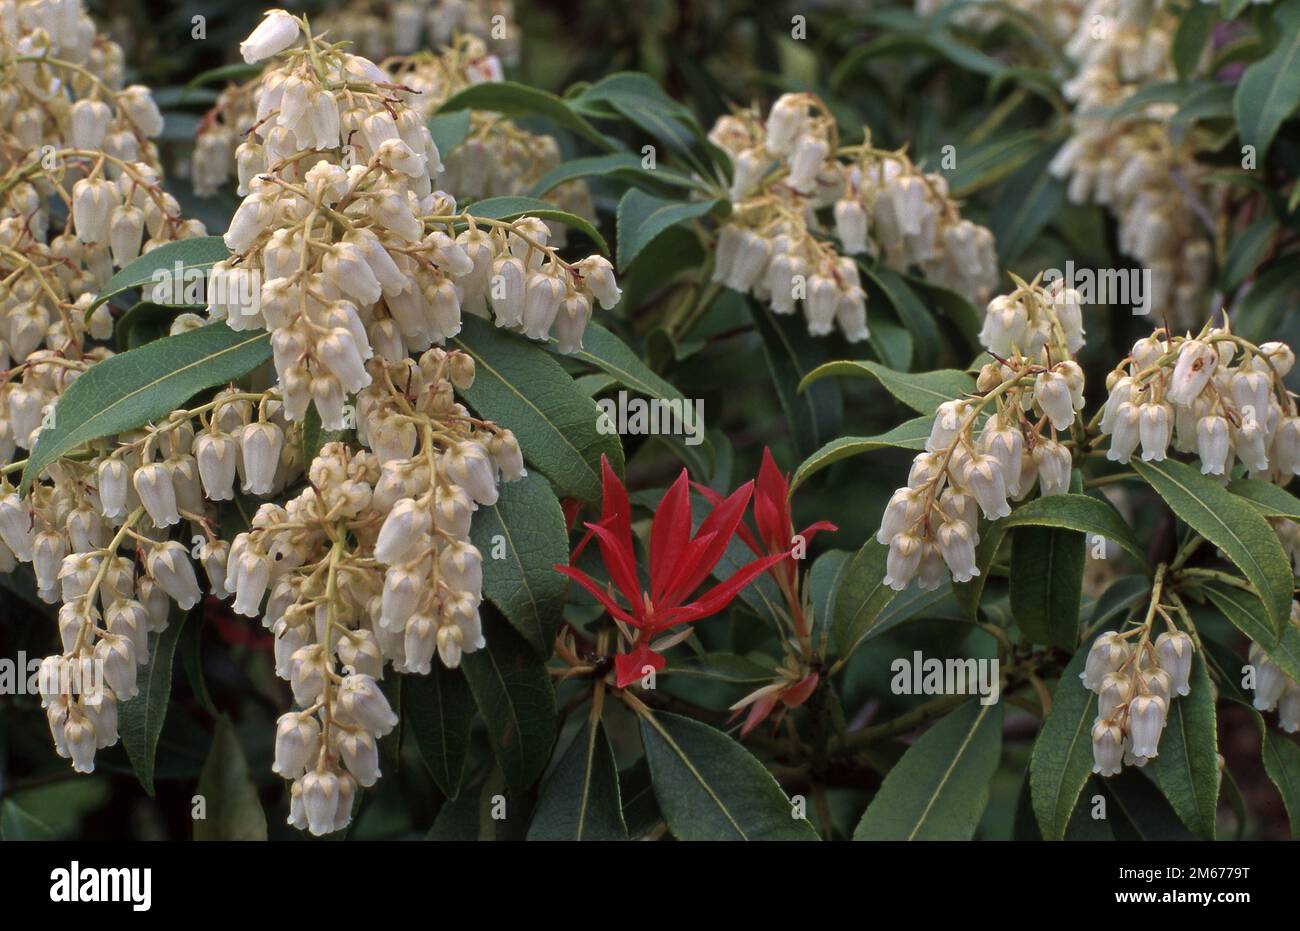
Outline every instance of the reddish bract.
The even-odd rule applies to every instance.
[[[649,590],[642,590],[631,531],[631,511],[626,489],[602,456],[603,498],[601,520],[584,524],[589,531],[575,549],[570,562],[574,562],[593,536],[612,585],[602,586],[573,564],[554,567],[590,592],[613,617],[637,631],[629,652],[616,656],[616,686],[624,687],[638,678],[645,667],[662,669],[666,660],[650,646],[654,637],[671,627],[718,614],[751,580],[789,556],[789,550],[763,555],[739,569],[726,580],[688,601],[716,566],[738,529],[754,489],[751,481],[725,499],[714,495],[713,508],[692,536],[689,475],[683,470],[657,508],[650,530]]]

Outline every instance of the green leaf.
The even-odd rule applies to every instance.
[[[30,840],[45,841],[56,840],[59,832],[12,799],[4,799],[0,807],[0,841],[25,841]]]
[[[471,131],[472,111],[467,109],[453,112],[435,114],[428,121],[427,125],[441,158],[445,159],[467,138]]]
[[[521,480],[500,485],[498,502],[490,506],[480,506],[471,527],[472,541],[483,555],[483,595],[497,606],[514,627],[543,659],[550,656],[560,626],[568,581],[552,567],[567,563],[569,555],[568,535],[561,506],[549,484],[539,475],[531,474]]]
[[[616,763],[611,746],[599,721],[587,720],[555,768],[543,783],[539,800],[527,836],[527,840],[580,840],[607,841],[627,839],[627,828],[623,818]]]
[[[989,787],[1001,755],[1003,707],[1000,702],[986,705],[971,700],[949,714],[922,735],[889,772],[854,832],[854,840],[971,840],[989,798]]]
[[[835,602],[832,638],[841,655],[849,655],[870,631],[883,611],[898,593],[884,583],[888,547],[878,542],[872,536],[852,558],[844,573]]]
[[[1034,743],[1029,769],[1030,787],[1035,817],[1045,840],[1064,840],[1079,795],[1088,779],[1093,763],[1091,732],[1097,709],[1097,695],[1083,686],[1079,676],[1084,669],[1091,642],[1080,646],[1062,673],[1053,695],[1051,708]]]
[[[1300,104],[1300,7],[1289,2],[1275,6],[1273,17],[1279,29],[1278,43],[1270,53],[1245,69],[1237,85],[1234,106],[1242,142],[1254,146],[1260,159],[1264,157],[1281,125]]]
[[[798,466],[791,481],[792,492],[811,476],[832,464],[845,458],[883,448],[897,448],[911,450],[922,450],[932,430],[934,415],[913,418],[884,433],[869,437],[846,436],[832,440],[816,451]]]
[[[149,661],[137,671],[139,691],[136,697],[119,705],[119,732],[122,744],[140,782],[151,798],[154,794],[154,780],[157,746],[171,699],[173,662],[177,645],[189,615],[173,609],[167,628],[149,636]]]
[[[582,232],[594,242],[602,253],[609,254],[608,243],[596,227],[586,219],[570,212],[558,209],[552,204],[534,197],[514,196],[500,196],[483,199],[468,205],[464,211],[476,217],[506,221],[528,216],[560,223]]]
[[[968,373],[950,369],[919,373],[898,372],[874,362],[851,360],[836,360],[819,366],[807,374],[798,386],[799,392],[820,379],[830,376],[873,377],[896,399],[920,414],[933,414],[938,405],[946,401],[965,396],[975,390],[974,378]]]
[[[540,116],[576,133],[606,151],[612,151],[615,145],[564,100],[545,91],[510,81],[499,81],[471,85],[442,103],[437,113],[443,114],[465,109],[490,111],[513,117],[528,116]]]
[[[265,332],[234,332],[223,324],[215,324],[155,341],[136,349],[113,356],[89,368],[69,388],[55,407],[53,426],[42,430],[23,470],[20,488],[24,493],[50,462],[90,441],[127,431],[169,414],[200,391],[235,380],[256,368],[271,357],[270,339]]]
[[[464,778],[475,706],[465,675],[460,671],[447,669],[439,662],[434,662],[428,675],[402,675],[402,717],[414,735],[421,755],[440,791],[450,799],[458,798]]]
[[[642,156],[633,153],[622,152],[603,155],[578,158],[563,162],[543,175],[533,186],[529,193],[535,197],[541,197],[558,186],[576,179],[592,177],[611,177],[623,182],[693,189],[699,189],[699,182],[674,170],[657,166],[651,170],[644,167]]]
[[[1009,515],[987,525],[976,551],[976,559],[980,574],[970,581],[954,586],[972,619],[978,610],[978,604],[989,575],[989,570],[1007,532],[1018,527],[1045,527],[1079,531],[1088,535],[1098,535],[1114,542],[1145,564],[1145,553],[1122,517],[1106,499],[1079,494],[1066,494],[1034,499],[1018,507]]]
[[[866,279],[880,289],[913,339],[918,368],[931,368],[937,358],[941,342],[940,332],[930,310],[903,276],[882,263],[874,267],[859,263]]]
[[[1273,244],[1280,224],[1274,216],[1267,214],[1256,219],[1244,230],[1234,236],[1229,248],[1221,278],[1221,289],[1227,291],[1235,289],[1250,276],[1263,259]]]
[[[486,647],[462,657],[461,665],[489,736],[492,749],[512,794],[522,796],[543,771],[549,758],[556,732],[557,722],[555,698],[546,666],[526,641],[494,611],[482,611]]]
[[[1174,38],[1171,55],[1177,73],[1180,78],[1185,79],[1195,73],[1211,31],[1218,18],[1217,4],[1195,3],[1181,15]]]
[[[1193,658],[1189,695],[1172,699],[1165,728],[1159,739],[1158,755],[1147,763],[1146,770],[1185,825],[1201,838],[1212,840],[1215,835],[1215,814],[1219,792],[1218,752],[1214,689],[1201,656],[1196,653]]]
[[[213,741],[199,778],[196,793],[205,799],[205,817],[194,821],[194,841],[258,841],[267,839],[267,823],[249,767],[235,730],[225,715],[217,718]]]
[[[1023,636],[1033,642],[1073,650],[1078,640],[1084,566],[1087,553],[1087,539],[1083,533],[1067,529],[1023,526],[1012,531],[1011,565],[1016,569],[1009,574],[1009,594],[1012,614]],[[1072,476],[1071,491],[1082,491],[1081,474],[1076,470]],[[1081,502],[1073,502],[1074,506],[1083,506]]]
[[[1005,193],[996,200],[990,212],[989,227],[994,234],[998,255],[1002,265],[1011,266],[1040,235],[1042,231],[1057,215],[1066,198],[1066,184],[1046,170],[1058,148],[1053,144],[1046,147],[1008,179],[1001,190]]]
[[[766,768],[736,741],[707,725],[679,716],[661,712],[640,717],[640,730],[650,768],[654,793],[670,830],[680,840],[815,840],[816,834],[807,820],[795,816],[794,807]]]
[[[121,293],[150,284],[157,272],[164,272],[174,288],[186,279],[175,277],[175,266],[179,263],[185,276],[193,270],[207,269],[231,255],[221,236],[206,236],[181,240],[164,244],[139,257],[115,273],[99,291],[86,313]],[[145,294],[147,300],[172,306],[185,306],[179,301],[161,301],[159,297]]]
[[[1288,622],[1292,600],[1293,580],[1291,566],[1272,528],[1254,509],[1240,507],[1234,495],[1186,464],[1170,459],[1159,462],[1149,462],[1134,458],[1131,463],[1134,470],[1164,498],[1176,515],[1225,554],[1244,574],[1261,596],[1273,630],[1279,634]]]
[[[1300,838],[1300,747],[1290,739],[1266,729],[1260,716],[1260,725],[1262,733],[1262,758],[1265,770],[1270,779],[1278,789],[1287,812],[1292,840]]]
[[[583,348],[564,357],[583,361],[612,376],[614,382],[647,398],[668,402],[667,410],[685,411],[695,401],[684,397],[678,389],[651,370],[626,343],[613,333],[598,324],[588,324],[583,339]],[[713,456],[713,445],[704,434],[702,417],[691,424],[698,432],[685,435],[672,434],[662,437],[692,470],[697,477],[704,478],[710,472]],[[549,348],[558,353],[555,343],[551,343]],[[676,422],[685,425],[684,417]]]
[[[1213,604],[1233,626],[1262,647],[1271,659],[1292,679],[1300,682],[1300,631],[1288,623],[1280,638],[1269,623],[1262,602],[1255,594],[1237,587],[1217,582],[1208,582],[1201,587]]]
[[[262,72],[263,66],[259,64],[233,63],[205,70],[188,82],[187,87],[198,87],[210,84],[220,84],[240,83],[258,77]]]
[[[802,321],[792,316],[777,315],[749,301],[752,315],[759,333],[774,388],[800,451],[807,454],[830,441],[838,432],[843,410],[843,400],[839,386],[832,383],[812,386],[810,390],[803,390],[810,380],[809,372],[819,367],[828,354],[824,342],[808,335]]]
[[[608,76],[587,87],[576,97],[569,101],[575,109],[595,118],[619,116],[650,136],[667,144],[669,148],[686,160],[695,171],[704,176],[710,174],[706,162],[725,173],[730,167],[730,158],[706,137],[690,109],[668,95],[652,77],[639,72],[620,72]]]
[[[561,493],[597,502],[601,497],[600,456],[606,454],[616,472],[622,473],[623,450],[616,434],[600,432],[599,422],[600,411],[593,399],[583,393],[561,366],[544,349],[517,336],[497,330],[488,321],[466,315],[460,335],[452,342],[473,357],[477,366],[474,384],[462,393],[470,405],[483,416],[511,429],[516,435],[528,461],[549,478]]]
[[[1227,486],[1228,491],[1244,499],[1265,518],[1286,517],[1300,522],[1300,500],[1280,486],[1263,480],[1242,478],[1232,481]]]
[[[973,144],[960,145],[956,169],[946,173],[952,196],[960,199],[1006,178],[1035,157],[1050,140],[1039,130],[1018,130]]]
[[[707,200],[683,200],[662,198],[632,187],[627,191],[619,202],[616,221],[618,254],[617,262],[619,271],[625,270],[642,251],[660,235],[673,226],[710,215],[726,216],[730,209],[730,202],[722,198]]]

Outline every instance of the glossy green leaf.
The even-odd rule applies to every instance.
[[[843,398],[839,386],[833,383],[806,386],[810,380],[809,373],[818,368],[823,368],[827,353],[825,341],[809,336],[803,321],[792,316],[779,316],[751,303],[751,312],[760,336],[773,387],[801,452],[807,454],[825,444],[838,434],[843,411]]]
[[[211,747],[198,781],[195,793],[205,800],[204,818],[194,820],[194,840],[258,841],[267,839],[267,822],[248,764],[234,728],[225,716],[216,718],[216,727]]]
[[[500,484],[498,501],[492,506],[480,506],[471,527],[471,539],[483,556],[483,595],[497,606],[515,628],[543,659],[552,653],[555,635],[561,625],[567,582],[552,566],[567,563],[569,555],[568,535],[561,506],[549,483],[539,475],[531,474],[519,481]]]
[[[465,109],[490,111],[513,117],[528,116],[540,116],[576,133],[606,151],[610,151],[615,147],[606,137],[564,100],[545,91],[511,81],[478,83],[465,88],[442,103],[438,113],[448,113]]]
[[[1300,499],[1276,484],[1262,480],[1245,478],[1231,481],[1227,487],[1228,491],[1244,499],[1262,515],[1267,518],[1284,517],[1300,521]]]
[[[453,112],[435,114],[428,121],[427,125],[440,156],[444,160],[467,138],[471,131],[472,111],[467,109]]]
[[[975,387],[974,378],[967,373],[955,370],[942,370],[919,373],[898,372],[874,362],[851,360],[836,360],[819,366],[805,376],[798,386],[801,392],[815,382],[830,376],[871,377],[877,380],[888,392],[905,405],[924,415],[932,415],[939,404],[972,393]]]
[[[1289,2],[1275,5],[1273,17],[1278,27],[1278,43],[1268,55],[1250,64],[1242,74],[1237,84],[1234,105],[1241,141],[1256,148],[1259,159],[1263,159],[1281,125],[1300,105],[1300,7]]]
[[[1079,677],[1084,668],[1091,643],[1084,643],[1078,649],[1062,673],[1053,695],[1051,708],[1034,743],[1029,770],[1030,786],[1034,813],[1044,840],[1063,840],[1079,796],[1091,772],[1093,764],[1091,732],[1097,710],[1097,696],[1083,685]]]
[[[20,489],[24,492],[49,463],[93,440],[127,431],[166,416],[200,391],[232,381],[252,371],[271,357],[270,341],[265,332],[236,332],[219,323],[155,341],[97,363],[80,376],[60,399],[54,411],[53,425],[42,431],[23,471]]]
[[[402,714],[404,722],[414,736],[422,757],[440,791],[451,800],[457,798],[462,786],[470,744],[470,735],[475,709],[474,699],[464,674],[458,670],[448,670],[439,662],[434,662],[428,675],[402,675]]]
[[[557,720],[554,694],[546,666],[527,642],[493,611],[482,611],[485,647],[462,658],[461,665],[489,736],[492,749],[512,794],[522,796],[541,774],[549,758],[556,732]]]
[[[171,699],[175,651],[188,616],[185,612],[173,609],[168,626],[161,632],[149,634],[149,661],[137,671],[138,693],[134,698],[120,704],[118,710],[120,739],[139,781],[149,795],[153,797],[156,758],[158,743]]]
[[[1186,464],[1170,459],[1159,462],[1148,462],[1134,458],[1131,464],[1141,477],[1161,495],[1179,518],[1217,547],[1239,568],[1260,594],[1274,631],[1280,634],[1289,619],[1293,585],[1291,565],[1271,527],[1253,508],[1241,507],[1234,495]]]
[[[791,481],[792,491],[814,474],[842,459],[883,448],[894,448],[912,450],[922,450],[932,430],[934,415],[913,418],[884,433],[869,437],[846,436],[832,440],[812,454],[797,467]]]
[[[1262,758],[1265,771],[1280,793],[1287,813],[1292,840],[1300,838],[1300,747],[1289,737],[1264,728],[1261,717],[1262,743]]]
[[[500,196],[485,199],[469,204],[464,211],[479,218],[507,221],[529,216],[563,224],[588,236],[605,255],[609,253],[609,245],[598,229],[588,220],[570,212],[558,209],[551,203],[534,197],[514,196]]]
[[[584,393],[546,350],[479,318],[467,315],[454,346],[469,353],[476,362],[475,383],[461,394],[479,414],[513,430],[529,462],[550,479],[559,492],[593,502],[601,498],[600,456],[607,455],[615,471],[622,473],[623,451],[617,435],[601,432],[598,423],[600,412],[594,401]]]
[[[1012,530],[1011,571],[1008,576],[1011,611],[1023,637],[1035,643],[1073,650],[1077,644],[1084,569],[1089,541],[1083,533],[1067,529],[1033,526],[1023,526]],[[1075,470],[1071,486],[1073,492],[1082,490],[1081,474]],[[1071,502],[1072,506],[1081,507],[1083,502]]]
[[[172,288],[186,284],[184,277],[178,280],[174,273],[178,262],[184,275],[208,269],[231,255],[221,236],[207,236],[181,240],[164,244],[139,257],[115,273],[99,291],[87,312],[121,293],[148,285],[154,281],[156,273],[165,272]],[[144,299],[155,303],[179,306],[183,303],[174,296],[172,300],[162,301],[161,296],[145,293]]]
[[[1272,660],[1294,680],[1300,681],[1300,631],[1288,623],[1280,639],[1269,623],[1263,604],[1255,594],[1237,587],[1217,582],[1209,582],[1202,587],[1212,603],[1229,622],[1253,641],[1261,645]]]
[[[673,835],[680,840],[814,840],[817,836],[806,818],[797,817],[798,812],[766,768],[735,740],[707,725],[672,714],[657,712],[651,718],[640,717],[640,730],[650,768],[655,797]]]
[[[652,169],[644,168],[642,156],[634,153],[622,152],[574,159],[563,162],[543,175],[533,186],[530,192],[531,196],[541,197],[558,186],[577,179],[592,177],[608,177],[631,183],[641,183],[658,187],[662,185],[687,189],[699,188],[699,182],[672,169],[658,166]]]
[[[842,656],[851,653],[878,620],[882,611],[899,594],[883,582],[888,554],[888,547],[876,541],[873,537],[853,556],[844,573],[835,602],[832,638]]]
[[[1164,731],[1160,737],[1157,756],[1147,763],[1146,770],[1185,825],[1199,837],[1213,840],[1215,835],[1215,814],[1219,792],[1218,749],[1214,690],[1201,655],[1193,655],[1189,695],[1172,699]]]
[[[627,191],[619,202],[617,213],[617,263],[619,271],[624,271],[648,245],[671,227],[708,216],[725,216],[730,210],[730,203],[723,198],[700,200],[670,199],[659,197],[632,187]]]
[[[627,828],[623,818],[617,769],[613,752],[601,723],[588,720],[583,725],[554,769],[544,782],[528,833],[528,840],[582,840],[607,841],[627,839]]]
[[[972,838],[988,801],[990,784],[1001,756],[1003,708],[1001,702],[986,705],[971,700],[943,718],[919,738],[890,770],[854,832],[854,840],[968,840]]]

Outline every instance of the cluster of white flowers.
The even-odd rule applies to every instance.
[[[1084,686],[1098,695],[1098,713],[1092,729],[1094,761],[1093,772],[1103,776],[1118,775],[1124,765],[1143,766],[1158,754],[1158,746],[1174,697],[1188,695],[1193,650],[1193,639],[1185,632],[1171,627],[1151,641],[1151,617],[1146,622],[1121,633],[1107,632],[1100,635],[1090,649],[1080,678]]]
[[[996,3],[964,2],[960,0],[916,0],[914,7],[919,16],[930,18],[941,12],[954,23],[966,29],[984,33],[1010,20],[1027,19],[1043,29],[1047,39],[1062,46],[1077,30],[1080,15],[1085,3],[1080,0],[1008,0]],[[959,3],[959,8],[952,12],[946,9]]]
[[[1057,433],[1071,431],[1084,404],[1084,374],[1065,347],[1071,332],[1056,315],[1056,308],[1068,304],[1077,309],[1077,301],[1034,285],[1022,285],[1014,292],[991,302],[990,307],[1017,306],[1029,319],[1047,321],[1047,340],[1031,355],[1012,353],[980,370],[976,396],[941,403],[924,451],[914,459],[907,485],[897,490],[888,502],[876,539],[889,547],[885,583],[901,592],[915,576],[922,588],[936,589],[948,575],[962,583],[979,574],[975,553],[979,513],[991,520],[1010,514],[1009,500],[1023,500],[1036,486],[1042,496],[1068,492],[1073,464],[1071,450],[1057,439]],[[990,402],[996,408],[979,424]]]
[[[480,219],[458,212],[451,196],[433,189],[432,177],[440,166],[439,154],[418,110],[408,103],[413,91],[396,84],[370,61],[321,43],[306,32],[304,22],[273,10],[245,44],[252,59],[283,53],[284,61],[263,76],[254,135],[239,146],[240,193],[247,195],[234,214],[224,240],[235,255],[213,268],[208,313],[238,330],[264,328],[271,331],[275,364],[289,419],[300,420],[313,402],[328,430],[344,427],[346,397],[370,385],[369,358],[397,361],[454,337],[460,331],[462,310],[487,317],[489,300],[497,324],[545,341],[553,330],[563,352],[579,349],[595,300],[608,309],[620,296],[610,263],[598,254],[572,264],[558,256],[543,221],[528,216],[512,222]],[[252,304],[237,300],[249,278],[261,286]],[[305,37],[307,47],[284,51]]]
[[[295,433],[287,443],[281,406],[263,394],[243,394],[228,390],[192,411],[177,411],[157,426],[98,440],[76,455],[53,462],[24,500],[5,478],[0,484],[0,546],[12,566],[13,559],[32,564],[39,596],[48,603],[61,603],[58,614],[62,651],[43,660],[40,685],[56,747],[81,772],[93,771],[95,750],[117,742],[117,704],[136,695],[136,667],[148,660],[147,634],[166,628],[171,602],[186,611],[199,602],[201,591],[191,555],[201,563],[217,591],[224,580],[227,545],[217,536],[211,502],[231,499],[237,474],[248,492],[266,494],[277,492],[301,472],[301,449]],[[178,524],[198,543],[194,550],[168,537]],[[252,401],[259,402],[259,418],[251,423]]]
[[[827,335],[837,326],[851,342],[867,338],[865,299],[853,255],[882,255],[888,265],[903,272],[916,265],[933,280],[984,303],[997,285],[998,273],[992,234],[985,228],[962,218],[941,175],[921,172],[902,152],[883,152],[867,144],[839,148],[835,121],[819,98],[809,93],[788,93],[777,99],[764,122],[755,110],[741,110],[719,119],[708,135],[733,160],[732,215],[720,232],[712,280],[770,302],[774,313],[792,314],[801,298],[810,334]],[[825,240],[817,212],[828,207],[839,250]]]
[[[160,132],[163,122],[148,90],[139,86],[122,88],[121,49],[97,34],[78,0],[0,4],[0,54],[4,58],[0,97],[0,456],[7,466],[17,449],[29,449],[56,400],[84,368],[107,355],[107,349],[88,347],[85,312],[112,271],[162,243],[205,233],[201,222],[182,220],[176,200],[161,189],[155,148],[148,138]],[[101,305],[89,319],[90,335],[101,340],[112,333],[110,308]]]
[[[554,137],[527,131],[495,112],[471,111],[469,133],[457,147],[428,166],[440,188],[467,202],[489,197],[528,194],[538,180],[560,163],[561,151]],[[255,79],[226,89],[201,124],[191,161],[191,172],[197,194],[210,197],[238,174],[242,193],[249,174],[257,170],[243,141],[267,114],[263,90],[271,74],[279,70],[274,65]],[[473,35],[458,35],[451,44],[436,53],[427,51],[387,59],[381,63],[388,82],[402,90],[404,101],[418,112],[419,122],[427,123],[444,101],[470,85],[503,79],[502,63]],[[558,185],[544,196],[561,209],[594,221],[594,209],[587,183],[580,179]],[[561,224],[549,224],[552,244],[562,248],[568,230]]]
[[[1151,271],[1150,305],[1168,309],[1169,317],[1180,325],[1197,326],[1209,312],[1207,289],[1214,259],[1212,220],[1224,209],[1229,188],[1206,180],[1212,169],[1198,162],[1195,134],[1171,132],[1169,121],[1178,107],[1167,103],[1153,103],[1132,114],[1114,118],[1108,113],[1146,85],[1176,79],[1170,52],[1180,17],[1147,0],[1089,0],[1064,51],[1078,65],[1075,75],[1063,85],[1063,93],[1074,106],[1071,136],[1048,168],[1054,176],[1068,180],[1068,196],[1072,203],[1094,202],[1106,206],[1118,221],[1119,248]]]
[[[396,721],[376,686],[386,661],[401,673],[428,674],[435,654],[449,668],[484,645],[479,609],[482,598],[482,555],[469,539],[472,516],[478,506],[496,503],[498,478],[509,482],[525,474],[518,444],[510,431],[476,420],[454,400],[453,387],[466,388],[474,379],[472,358],[434,348],[414,360],[383,364],[387,389],[369,388],[361,394],[359,436],[372,450],[351,451],[344,443],[328,443],[310,465],[310,486],[283,505],[262,504],[249,530],[235,538],[214,588],[234,595],[235,612],[257,618],[275,635],[276,673],[290,682],[298,709],[284,714],[278,723],[274,771],[292,781],[290,823],[321,835],[347,825],[356,786],[372,786],[380,776],[376,742]]]
[[[520,28],[516,25],[513,0],[353,0],[321,15],[317,21],[320,28],[334,40],[351,40],[359,54],[376,61],[394,56],[413,54],[422,48],[442,48],[468,37],[486,45],[493,55],[512,65],[518,60],[520,45]]]
[[[3,83],[0,87],[0,172],[31,161],[43,147],[91,149],[123,162],[143,161],[156,168],[158,155],[150,140],[162,130],[162,118],[149,90],[142,85],[123,86],[123,52],[117,44],[97,33],[80,0],[3,0],[0,4],[0,48],[3,52]]]
[[[1254,689],[1253,706],[1260,711],[1278,711],[1278,726],[1287,733],[1300,732],[1300,683],[1291,677],[1273,661],[1259,644],[1251,642],[1248,655],[1249,663],[1254,669]],[[1291,626],[1300,630],[1300,602],[1293,602],[1290,617]]]
[[[1295,401],[1281,380],[1295,365],[1295,353],[1283,342],[1270,342],[1257,346],[1225,329],[1206,326],[1198,336],[1170,336],[1163,329],[1138,341],[1120,365],[1107,377],[1109,392],[1100,423],[1101,432],[1111,436],[1108,458],[1126,463],[1141,445],[1142,460],[1162,461],[1170,448],[1198,455],[1202,473],[1228,481],[1235,461],[1240,461],[1253,477],[1284,483],[1300,471],[1300,422]]]

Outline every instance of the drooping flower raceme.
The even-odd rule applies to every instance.
[[[1044,496],[1068,492],[1073,465],[1072,451],[1057,436],[1071,433],[1084,404],[1084,374],[1067,347],[1081,342],[1082,332],[1060,308],[1077,307],[1076,294],[1026,284],[990,302],[983,335],[1001,361],[990,363],[981,370],[973,397],[954,399],[940,404],[924,452],[915,458],[907,484],[890,497],[876,539],[889,547],[885,583],[901,591],[916,577],[923,589],[937,588],[948,575],[960,583],[980,574],[974,551],[979,542],[978,519],[981,513],[990,520],[1010,514],[1010,501],[1023,499],[1036,488]],[[1020,339],[1033,350],[1021,349]]]
[[[433,188],[433,177],[441,168],[439,154],[407,87],[395,84],[374,63],[317,41],[298,20],[306,46],[281,53],[282,63],[265,73],[257,99],[258,123],[238,153],[243,199],[224,237],[233,257],[213,268],[208,312],[237,330],[264,328],[271,331],[275,365],[289,419],[299,421],[313,403],[328,430],[344,427],[346,398],[372,383],[365,363],[373,356],[395,363],[459,333],[462,309],[487,317],[489,302],[497,324],[545,341],[553,330],[563,352],[578,349],[595,301],[611,307],[620,297],[609,262],[597,255],[571,265],[548,244],[549,229],[534,217],[508,222],[459,214],[451,197]],[[245,304],[230,298],[249,291],[237,285],[250,278],[261,286],[255,301]]]
[[[1145,621],[1121,633],[1103,632],[1091,646],[1080,678],[1084,687],[1098,694],[1098,712],[1091,731],[1094,757],[1093,772],[1103,776],[1118,775],[1125,764],[1141,767],[1159,754],[1159,743],[1173,700],[1189,694],[1194,647],[1192,636],[1174,626],[1170,611],[1154,602]],[[1169,628],[1152,639],[1152,624],[1156,613],[1165,618]]]
[[[1287,344],[1275,342],[1256,345],[1222,328],[1206,326],[1198,336],[1172,336],[1161,329],[1135,343],[1130,353],[1108,377],[1109,395],[1099,424],[1102,432],[1110,435],[1109,459],[1125,463],[1140,450],[1143,460],[1162,460],[1170,449],[1197,454],[1202,473],[1227,481],[1235,462],[1240,461],[1252,477],[1285,482],[1300,471],[1300,422],[1295,401],[1281,380],[1294,367],[1295,355]]]
[[[573,553],[570,564],[553,567],[591,593],[616,622],[628,648],[615,656],[616,687],[623,688],[641,678],[647,669],[660,670],[667,664],[661,652],[689,637],[691,623],[721,612],[752,579],[789,557],[789,549],[757,558],[702,594],[691,598],[713,571],[737,531],[754,489],[751,481],[717,504],[692,535],[689,477],[684,469],[656,509],[650,537],[649,589],[642,589],[631,531],[631,509],[626,490],[608,462],[602,456],[603,510],[599,521],[586,523],[588,532]],[[574,564],[594,536],[609,577],[623,601]]]
[[[865,298],[854,256],[883,256],[885,263],[901,271],[919,265],[928,277],[984,302],[997,284],[997,269],[991,232],[961,218],[942,175],[922,173],[903,153],[878,151],[869,144],[839,148],[835,121],[819,98],[807,93],[790,93],[777,99],[764,122],[754,110],[740,110],[719,120],[708,135],[733,160],[732,215],[719,231],[712,280],[742,293],[752,293],[779,314],[793,314],[801,301],[810,334],[827,335],[837,328],[852,342],[868,337]],[[829,207],[838,249],[826,239],[815,213]]]

